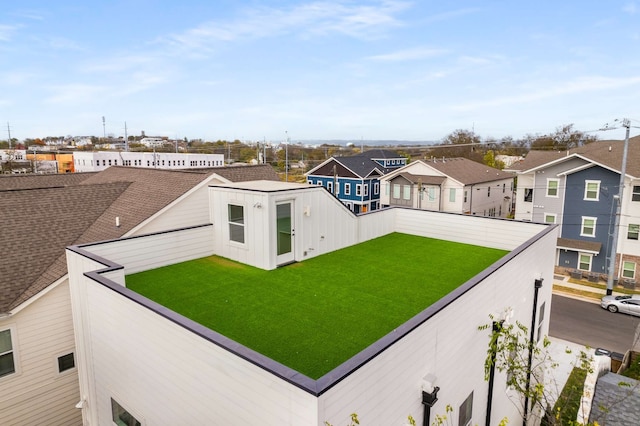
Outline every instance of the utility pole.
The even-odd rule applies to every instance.
[[[125,120],[124,125],[124,129],[125,147],[125,152],[128,152],[128,141],[127,128],[127,124]]]
[[[11,146],[12,142],[11,139],[10,126],[8,121],[7,123],[8,141],[9,146],[9,150],[11,150]]]
[[[612,239],[612,244],[609,259],[609,265],[606,291],[606,295],[612,295],[613,291],[613,283],[617,252],[617,248],[619,229],[620,225],[621,207],[623,199],[623,192],[625,181],[627,156],[630,130],[630,119],[623,119],[622,126],[626,128],[626,132],[623,151],[622,163],[620,173],[620,179],[618,195],[614,197],[614,202],[616,202],[616,211],[614,219],[614,225]]]
[[[106,141],[106,132],[105,117],[103,116],[102,115],[103,132],[103,141]]]
[[[288,182],[288,148],[289,140],[288,131],[285,131],[286,136],[285,151],[285,181]]]

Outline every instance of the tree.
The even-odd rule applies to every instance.
[[[555,132],[547,135],[537,136],[531,144],[531,149],[544,150],[556,150],[561,151],[568,150],[579,147],[592,142],[598,140],[597,136],[588,134],[585,132],[574,129],[574,124],[568,124],[556,128]]]
[[[462,129],[458,129],[442,139],[442,144],[433,148],[429,153],[431,155],[435,157],[446,157],[450,158],[457,157],[464,157],[478,162],[482,161],[482,152],[477,148],[481,145],[481,138],[472,131]]]
[[[560,365],[550,355],[549,349],[551,342],[545,335],[541,347],[537,341],[531,341],[527,327],[518,322],[511,324],[496,320],[491,315],[492,323],[480,326],[478,330],[490,330],[487,357],[485,361],[485,379],[489,380],[494,368],[500,372],[506,373],[507,386],[516,392],[519,397],[515,403],[524,417],[525,411],[530,420],[535,416],[546,426],[574,426],[580,424],[576,420],[579,414],[583,419],[589,419],[589,412],[580,412],[582,405],[580,401],[583,394],[586,374],[593,373],[592,362],[593,358],[583,351],[575,355],[575,359],[572,363],[573,370],[561,392],[553,371]],[[528,400],[530,410],[525,410],[525,404]],[[566,352],[571,355],[571,350],[567,347]],[[594,426],[598,423],[584,423]]]

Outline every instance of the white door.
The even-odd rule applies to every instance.
[[[293,211],[293,201],[286,201],[288,202],[277,203],[276,206],[276,251],[277,255],[276,260],[276,265],[281,265],[295,261],[294,260],[294,234]]]

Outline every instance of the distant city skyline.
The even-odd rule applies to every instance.
[[[7,138],[7,124],[14,139],[70,135],[123,136],[126,121],[128,135],[162,135],[177,139],[298,141],[321,140],[352,141],[438,141],[458,129],[472,130],[484,139],[550,133],[566,123],[604,139],[623,139],[624,128],[604,133],[597,130],[616,119],[629,118],[634,126],[640,126],[640,64],[634,52],[640,51],[640,1],[533,1],[511,2],[485,1],[427,2],[391,0],[265,1],[228,1],[186,0],[182,2],[155,0],[105,2],[25,0],[5,5],[0,14],[0,141]]]

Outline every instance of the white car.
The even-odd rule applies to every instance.
[[[626,313],[631,315],[640,316],[640,295],[621,295],[617,296],[609,295],[611,296],[606,296],[601,299],[601,307],[613,313],[617,312]]]

